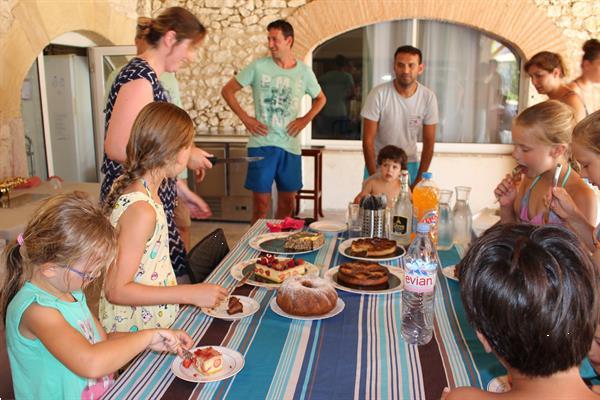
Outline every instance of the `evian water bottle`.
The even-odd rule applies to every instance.
[[[410,344],[422,345],[428,343],[431,339],[433,334],[434,294],[436,279],[436,273],[439,263],[438,255],[429,235],[429,224],[419,223],[417,227],[417,236],[411,244],[405,257],[405,282],[402,294],[402,335],[405,341]]]

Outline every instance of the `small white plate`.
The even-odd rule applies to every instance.
[[[309,227],[311,230],[324,233],[326,235],[332,235],[346,231],[347,227],[346,223],[341,222],[337,221],[327,220],[319,220],[321,221],[316,221],[310,224]]]
[[[182,363],[183,359],[177,355],[171,365],[171,369],[174,374],[181,379],[191,382],[213,382],[223,380],[231,377],[237,374],[244,366],[244,358],[242,354],[234,350],[220,346],[201,346],[189,350],[193,353],[196,350],[211,347],[218,351],[222,354],[223,368],[218,372],[211,375],[203,375],[193,367],[187,368],[183,367]]]
[[[219,304],[216,308],[201,308],[202,312],[206,314],[211,317],[229,321],[238,320],[249,316],[257,312],[261,308],[258,302],[252,298],[245,296],[240,296],[236,295],[231,297],[236,297],[242,303],[243,309],[242,313],[232,314],[231,315],[227,313],[228,305],[228,301],[224,301]]]
[[[510,383],[508,379],[508,375],[503,375],[494,378],[488,383],[487,390],[488,392],[499,393],[504,393],[510,391],[511,387]]]
[[[455,275],[455,265],[452,265],[444,267],[443,266],[442,271],[443,275],[447,278],[456,281],[458,281],[458,279]]]
[[[378,295],[398,292],[403,290],[404,284],[404,272],[401,268],[387,267],[388,268],[391,284],[388,289],[375,290],[359,289],[345,286],[337,282],[337,274],[339,266],[330,269],[325,273],[324,278],[330,281],[334,287],[340,290],[352,293],[361,294]]]
[[[249,270],[255,264],[259,258],[253,258],[253,259],[241,262],[233,266],[230,270],[230,274],[237,280],[242,280],[244,276]],[[282,284],[278,283],[263,282],[256,280],[253,273],[245,283],[258,287],[273,288],[277,288]],[[305,275],[319,275],[319,268],[312,264],[305,261],[304,264],[306,266],[306,270]],[[283,258],[284,260],[287,258]]]
[[[338,297],[336,305],[331,311],[327,313],[322,315],[310,316],[298,316],[287,313],[280,308],[276,300],[276,296],[274,296],[269,303],[271,308],[275,313],[287,318],[301,320],[320,320],[330,318],[338,314],[345,308],[345,304],[343,300]]]
[[[348,258],[357,260],[366,261],[373,261],[377,262],[382,261],[390,261],[398,259],[404,256],[406,251],[403,246],[397,245],[396,253],[392,256],[384,257],[363,257],[351,255],[348,250],[350,249],[353,241],[360,239],[367,239],[367,237],[361,237],[355,238],[348,239],[339,244],[338,248],[338,252],[342,255]]]
[[[293,255],[313,252],[319,250],[323,245],[316,248],[310,250],[294,251],[288,251],[283,248],[283,244],[286,238],[291,235],[298,232],[277,232],[273,233],[268,233],[257,236],[253,238],[249,241],[249,246],[254,249],[259,251],[278,255],[283,254],[293,254]],[[274,246],[263,245],[263,243],[271,241],[276,242]]]

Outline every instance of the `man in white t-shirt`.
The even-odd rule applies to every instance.
[[[420,50],[411,46],[401,46],[396,51],[394,57],[394,70],[396,78],[390,82],[382,84],[372,89],[367,98],[361,112],[363,119],[363,149],[366,167],[368,174],[372,175],[377,171],[376,156],[380,149],[387,145],[394,145],[403,149],[408,157],[408,166],[412,188],[421,178],[422,173],[428,170],[433,155],[435,140],[435,132],[438,121],[438,111],[437,98],[432,91],[418,82],[417,78],[423,71],[422,54]],[[422,131],[423,145],[420,163],[417,151],[417,138]]]

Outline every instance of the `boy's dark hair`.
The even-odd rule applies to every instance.
[[[545,377],[579,365],[589,351],[598,321],[597,290],[599,279],[589,254],[581,245],[576,236],[566,229],[558,226],[536,226],[524,224],[505,224],[494,226],[475,242],[458,266],[462,300],[469,320],[480,333],[485,337],[496,354],[512,367],[529,377]]]
[[[268,24],[267,28],[267,32],[268,31],[272,29],[276,29],[281,30],[282,33],[285,39],[286,38],[291,37],[292,39],[292,45],[293,47],[294,39],[294,30],[292,25],[288,22],[284,20],[280,19],[272,22]]]
[[[397,55],[401,53],[405,53],[414,55],[418,55],[419,63],[420,64],[422,64],[422,54],[421,50],[413,46],[407,45],[402,46],[398,47],[394,54],[394,59],[395,61]]]
[[[401,169],[406,170],[407,168],[407,156],[404,150],[396,146],[392,145],[388,145],[381,148],[379,152],[377,158],[377,164],[380,165],[382,164],[384,160],[390,160],[398,163],[401,165]]]

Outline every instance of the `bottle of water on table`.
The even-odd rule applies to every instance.
[[[427,343],[431,340],[433,333],[434,299],[436,278],[436,274],[439,263],[437,252],[429,236],[430,225],[420,222],[417,226],[417,235],[411,244],[405,256],[405,282],[402,294],[402,335],[405,341],[410,344],[422,345]]]

